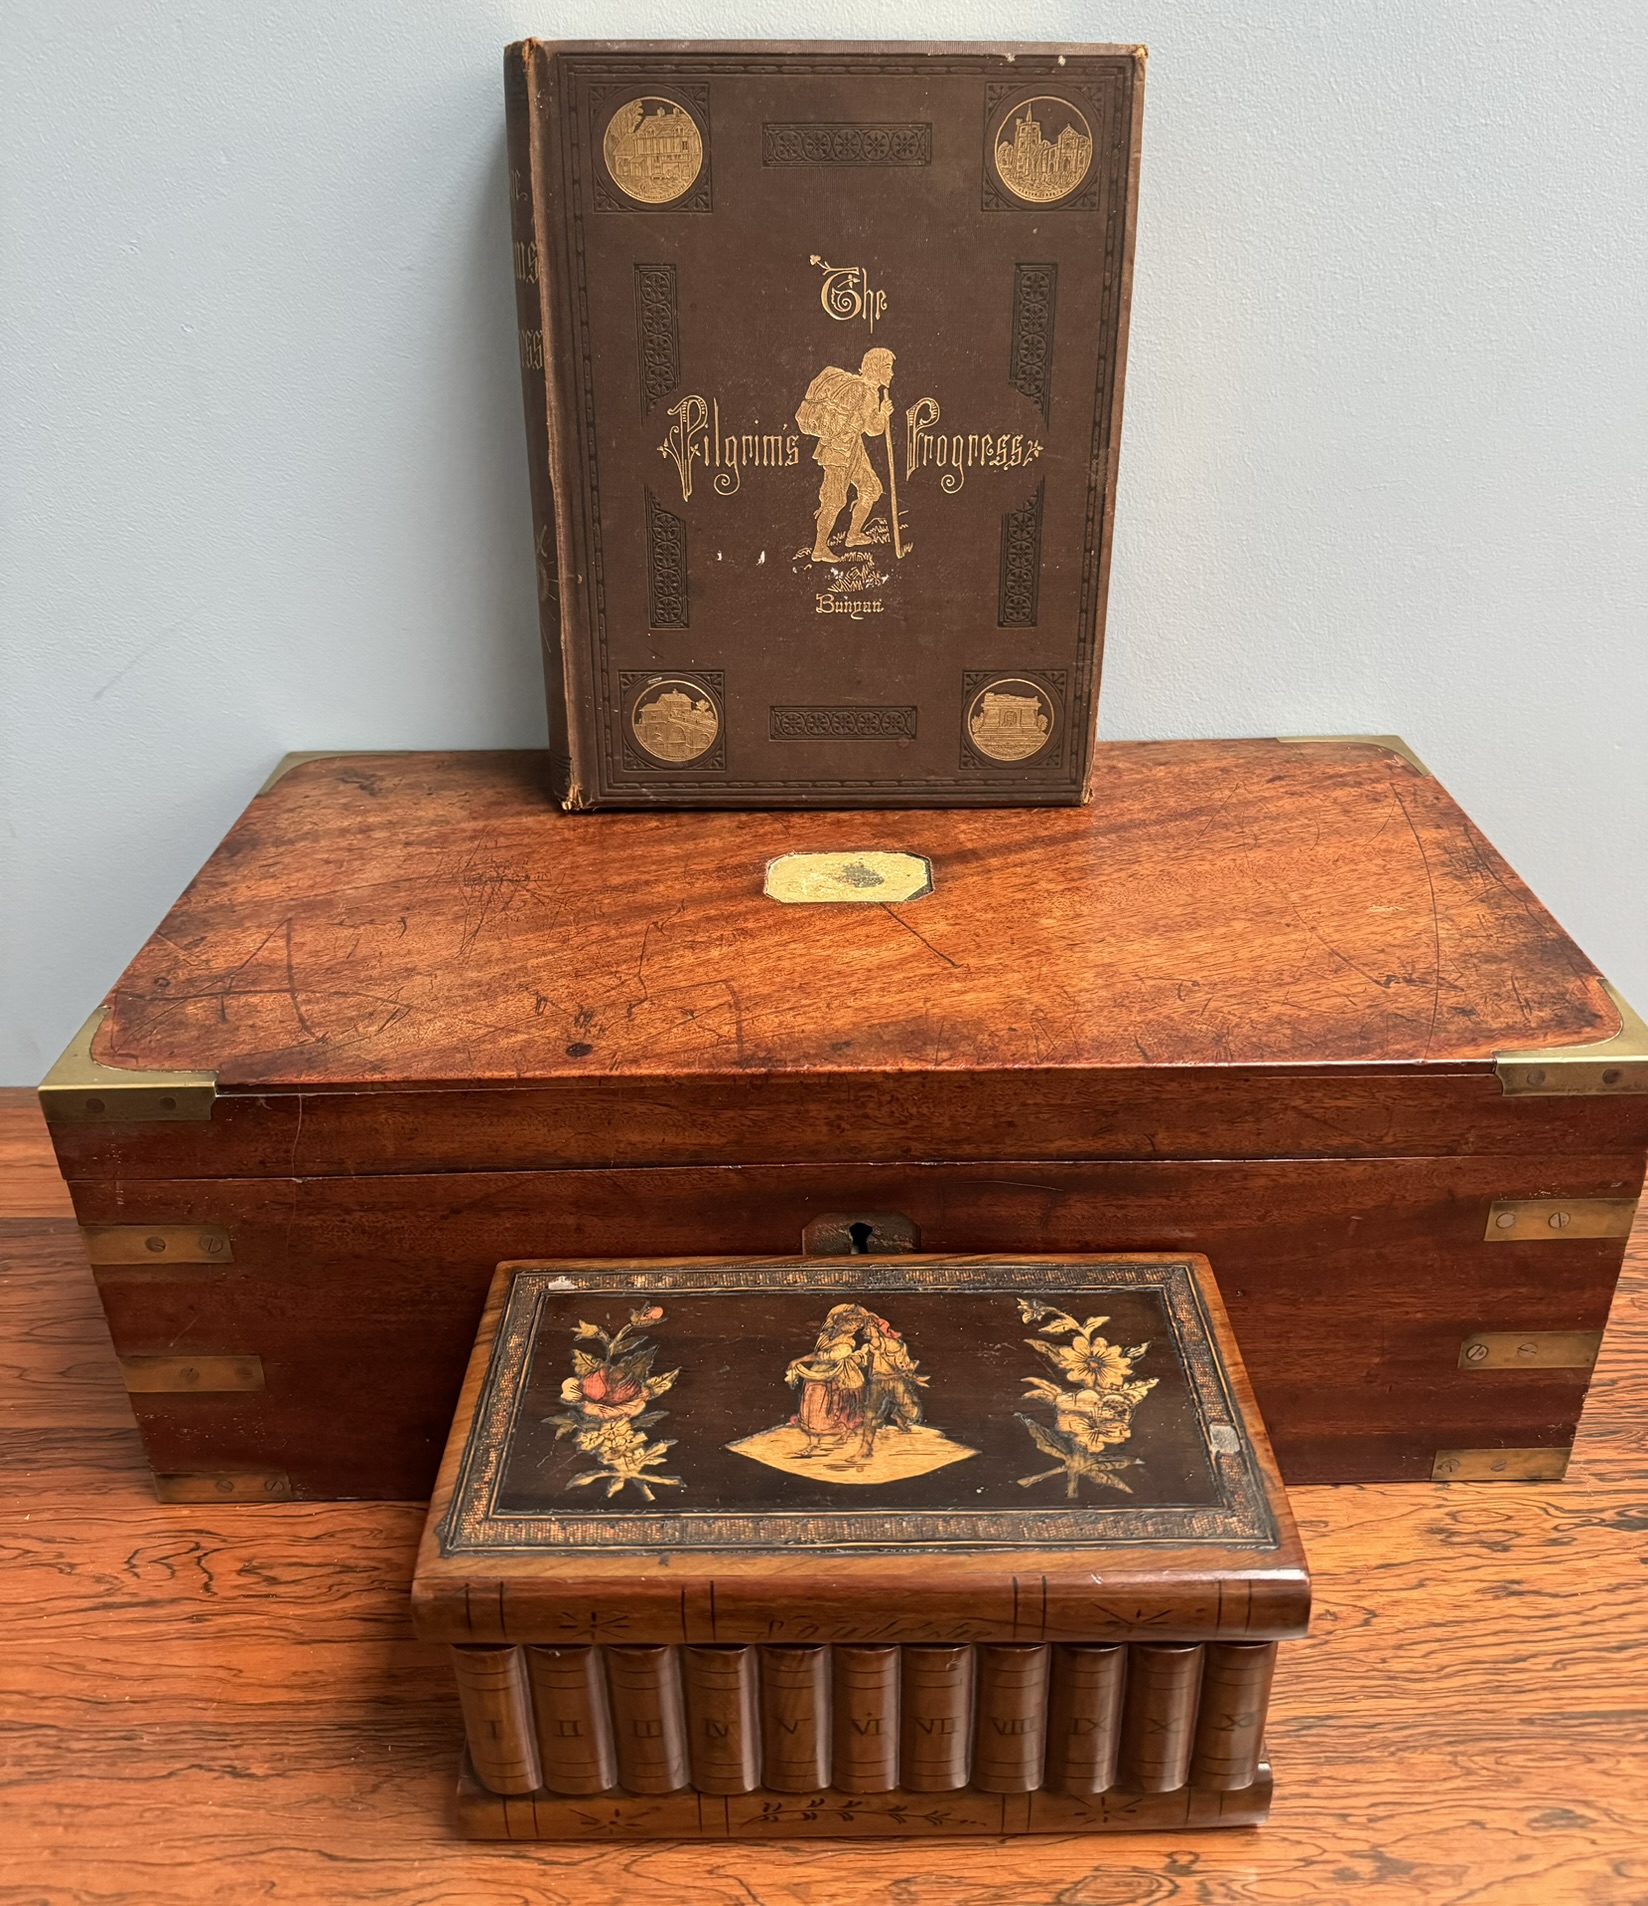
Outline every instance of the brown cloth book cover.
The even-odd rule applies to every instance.
[[[1096,709],[1117,464],[1144,61],[1140,47],[873,44],[546,44],[526,40],[506,53],[513,246],[556,794],[571,808],[1047,804],[1085,799]]]

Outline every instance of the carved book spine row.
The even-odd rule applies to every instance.
[[[472,1767],[482,1786],[502,1795],[671,1794],[689,1787],[705,1795],[944,1793],[1162,1794],[1188,1788],[1240,1793],[1258,1777],[1276,1643],[1208,1643],[757,1646],[468,1646],[453,1648]]]

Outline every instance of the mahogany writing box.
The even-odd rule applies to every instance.
[[[1304,1557],[1207,1262],[1193,1257],[905,1256],[504,1265],[493,1283],[414,1576],[413,1615],[421,1638],[451,1644],[467,1721],[460,1824],[482,1838],[1021,1832],[1256,1823],[1271,1794],[1262,1738],[1276,1644],[1304,1633],[1310,1594]]]
[[[161,1493],[172,1498],[427,1497],[494,1266],[528,1254],[627,1256],[795,1252],[806,1233],[942,1251],[1198,1250],[1212,1258],[1288,1483],[1561,1473],[1618,1272],[1648,1144],[1648,1044],[1592,966],[1433,777],[1380,744],[1252,741],[1102,744],[1089,807],[1014,810],[563,815],[547,795],[541,754],[361,755],[302,761],[258,796],[124,974],[41,1094]]]

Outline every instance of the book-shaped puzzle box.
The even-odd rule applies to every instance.
[[[1298,1538],[1206,1260],[1181,1257],[893,1257],[530,1263],[499,1270],[458,1412],[413,1584],[419,1636],[451,1645],[467,1717],[460,1822],[477,1837],[1031,1831],[1253,1823],[1269,1803],[1262,1733],[1277,1642],[1304,1633],[1310,1586]]]
[[[1095,720],[1118,452],[1144,61],[1141,47],[811,44],[544,44],[527,40],[505,56],[514,259],[556,789],[569,807],[993,805],[1084,799]]]

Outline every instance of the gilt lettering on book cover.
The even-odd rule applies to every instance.
[[[573,807],[1071,803],[1084,797],[1095,718],[1118,444],[1143,63],[1142,49],[883,45],[541,45],[511,47],[507,63],[514,249],[557,792]]]

